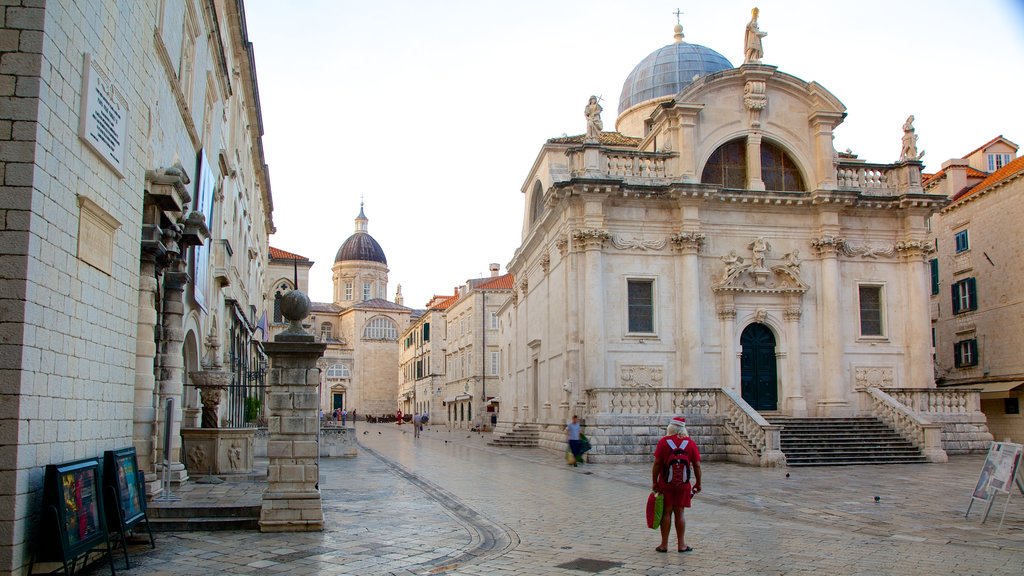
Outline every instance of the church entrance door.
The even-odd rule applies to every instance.
[[[741,397],[756,410],[774,411],[778,409],[777,363],[775,354],[776,340],[771,330],[765,324],[755,323],[745,328],[740,339],[742,351],[741,358]]]

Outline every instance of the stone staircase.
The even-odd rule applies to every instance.
[[[152,532],[183,531],[246,530],[258,530],[261,506],[185,506],[161,507],[149,505],[147,515]]]
[[[492,438],[487,445],[506,447],[534,448],[539,446],[540,432],[539,426],[535,424],[517,424],[513,427],[512,431]]]
[[[924,463],[928,461],[918,448],[898,434],[884,422],[872,417],[828,418],[806,418],[768,417],[770,424],[783,426],[781,433],[781,448],[786,457],[788,466],[828,466]]]

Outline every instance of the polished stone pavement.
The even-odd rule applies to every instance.
[[[649,488],[650,466],[593,464],[569,468],[558,454],[538,449],[515,449],[486,446],[486,435],[432,427],[415,440],[409,426],[357,424],[360,452],[356,458],[321,460],[321,484],[326,530],[317,533],[199,532],[158,533],[156,550],[140,545],[131,547],[132,573],[160,575],[255,574],[377,575],[392,574],[544,575],[549,574],[655,575],[680,573],[738,575],[1024,574],[1024,495],[999,496],[986,523],[980,521],[985,508],[975,504],[969,518],[963,518],[985,456],[953,457],[950,463],[852,467],[764,469],[722,462],[704,462],[704,489],[687,512],[687,543],[696,549],[691,554],[655,553],[658,535],[644,525],[643,512]],[[264,484],[237,482],[213,486],[190,483],[178,493],[187,501],[258,502]],[[1004,525],[998,524],[1005,504]]]

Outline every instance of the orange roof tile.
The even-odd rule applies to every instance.
[[[307,261],[310,260],[306,257],[292,253],[273,247],[269,247],[269,255],[271,259],[276,259],[299,260]]]
[[[952,200],[955,202],[970,196],[976,195],[985,190],[993,187],[1007,180],[1024,174],[1024,155],[1012,161],[989,175],[975,186],[962,191],[953,196]]]
[[[511,274],[506,274],[501,276],[495,277],[476,286],[475,289],[509,290],[514,288],[514,276]]]
[[[427,303],[427,307],[431,309],[441,310],[445,310],[457,301],[458,297],[457,295],[450,296],[444,295],[434,295]]]
[[[922,186],[926,187],[934,181],[936,181],[944,177],[947,169],[942,169],[933,174],[922,174]],[[989,174],[969,166],[967,168],[967,178],[982,179],[986,178]]]

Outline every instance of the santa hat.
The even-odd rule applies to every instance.
[[[670,421],[669,425],[673,425],[681,427],[685,427],[686,423],[685,418],[681,416],[674,416]]]

